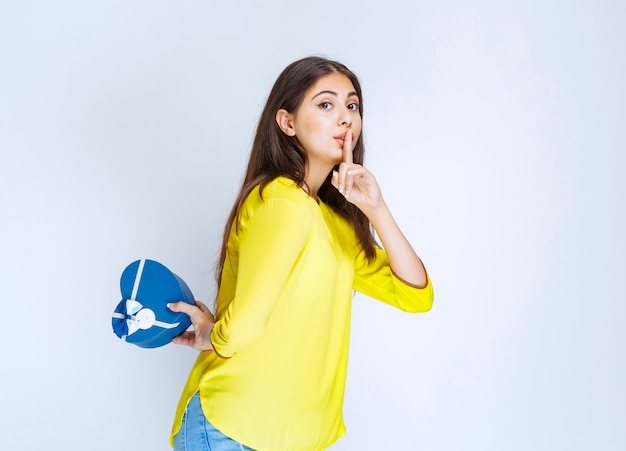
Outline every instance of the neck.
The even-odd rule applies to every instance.
[[[305,189],[307,189],[310,196],[317,200],[318,191],[326,179],[331,170],[332,170],[333,166],[323,165],[315,165],[307,164],[305,178],[304,178],[306,185]]]

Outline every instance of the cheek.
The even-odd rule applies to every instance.
[[[301,128],[301,131],[308,134],[316,134],[322,130],[323,130],[325,125],[323,121],[317,120],[308,120],[304,121],[300,124]]]

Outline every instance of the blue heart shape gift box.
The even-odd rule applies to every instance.
[[[191,320],[186,313],[174,312],[167,308],[167,304],[182,301],[192,305],[196,305],[193,295],[185,282],[163,265],[153,260],[144,259],[133,262],[123,271],[120,281],[121,292],[123,299],[117,306],[112,316],[112,324],[114,333],[123,340],[144,348],[153,348],[162,346],[171,342],[172,338],[184,332],[191,324]]]

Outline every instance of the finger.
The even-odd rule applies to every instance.
[[[172,342],[176,344],[189,346],[193,347],[195,340],[195,332],[193,331],[186,331],[181,334],[177,336],[172,339]]]
[[[182,302],[170,303],[166,306],[171,310],[175,312],[179,312],[186,313],[191,318],[192,322],[196,322],[201,319],[204,314],[200,308],[196,306],[185,303],[187,302]]]
[[[213,313],[211,311],[205,304],[201,302],[196,300],[195,302],[203,313],[209,317],[211,322],[215,322],[215,317]]]
[[[345,187],[344,190],[344,195],[347,199],[350,196],[354,182],[354,170],[355,169],[351,168],[346,170],[346,172],[344,182]]]
[[[344,163],[353,164],[353,157],[352,146],[354,134],[351,129],[348,129],[346,133],[344,138],[344,142],[342,150],[343,150],[342,154],[343,158],[342,159]]]
[[[202,302],[198,300],[195,300],[196,305],[197,305],[202,312],[207,313],[211,313],[210,309]]]
[[[353,163],[353,153],[352,151],[354,134],[352,130],[348,129],[344,137],[344,142],[342,156],[342,163],[339,168],[338,181],[338,190],[348,198],[352,183],[348,173],[349,168]]]
[[[339,165],[337,173],[337,188],[341,194],[345,195],[346,189],[346,176],[349,166],[348,164],[344,162]]]
[[[332,171],[331,183],[333,186],[339,190],[338,176],[338,172],[335,170]]]
[[[354,164],[346,171],[345,192],[345,197],[348,198],[352,193],[355,186],[363,193],[363,184],[367,185],[367,177],[369,173],[364,167],[359,165]]]

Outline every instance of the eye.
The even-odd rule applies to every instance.
[[[358,111],[359,109],[359,104],[355,102],[348,104],[348,109],[352,111]]]
[[[326,101],[319,104],[318,105],[321,109],[326,110],[327,110],[333,107],[331,103]]]

